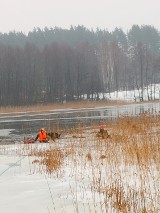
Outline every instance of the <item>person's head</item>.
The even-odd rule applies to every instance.
[[[104,123],[103,125],[102,123],[100,126],[100,129],[104,129],[105,127]]]
[[[43,128],[40,129],[42,133],[43,132],[46,130]]]

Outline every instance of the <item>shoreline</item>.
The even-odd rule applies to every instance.
[[[158,103],[159,101],[160,100],[144,101],[140,102],[130,101],[111,101],[102,100],[98,101],[86,101],[70,102],[63,104],[58,103],[48,104],[40,104],[29,106],[24,106],[0,107],[0,114],[4,114],[17,113],[29,113],[44,112],[54,110],[58,110],[58,111],[66,109],[66,110],[69,109],[77,110],[83,108],[94,108],[99,107],[116,106],[129,105],[134,104],[153,103]]]

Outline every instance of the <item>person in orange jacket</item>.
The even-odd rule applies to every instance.
[[[44,128],[41,128],[39,133],[37,135],[35,139],[36,142],[38,140],[40,142],[48,142],[47,139],[47,133]]]

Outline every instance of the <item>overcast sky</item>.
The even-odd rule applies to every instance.
[[[128,28],[129,30],[133,24],[144,25],[152,25],[160,30],[160,0],[0,0],[0,32],[19,31],[26,33],[33,30],[34,27],[44,28],[45,26],[54,28],[55,26],[63,28],[68,28],[72,25],[75,26],[79,25],[83,25],[89,29],[98,27],[102,29],[107,29],[111,31],[116,27],[121,27],[125,32]]]

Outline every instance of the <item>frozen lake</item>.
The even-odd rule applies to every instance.
[[[142,103],[144,104],[138,103],[140,104],[134,104],[117,106],[113,106],[89,108],[58,110],[51,110],[46,112],[36,113],[32,112],[10,113],[0,114],[0,143],[9,143],[14,142],[21,141],[26,134],[29,134],[35,136],[41,127],[45,127],[47,129],[56,129],[58,128],[63,129],[72,127],[76,127],[83,122],[84,125],[97,124],[104,120],[109,122],[113,120],[122,115],[130,115],[132,116],[137,115],[146,111],[150,112],[155,113],[160,111],[160,103]]]

